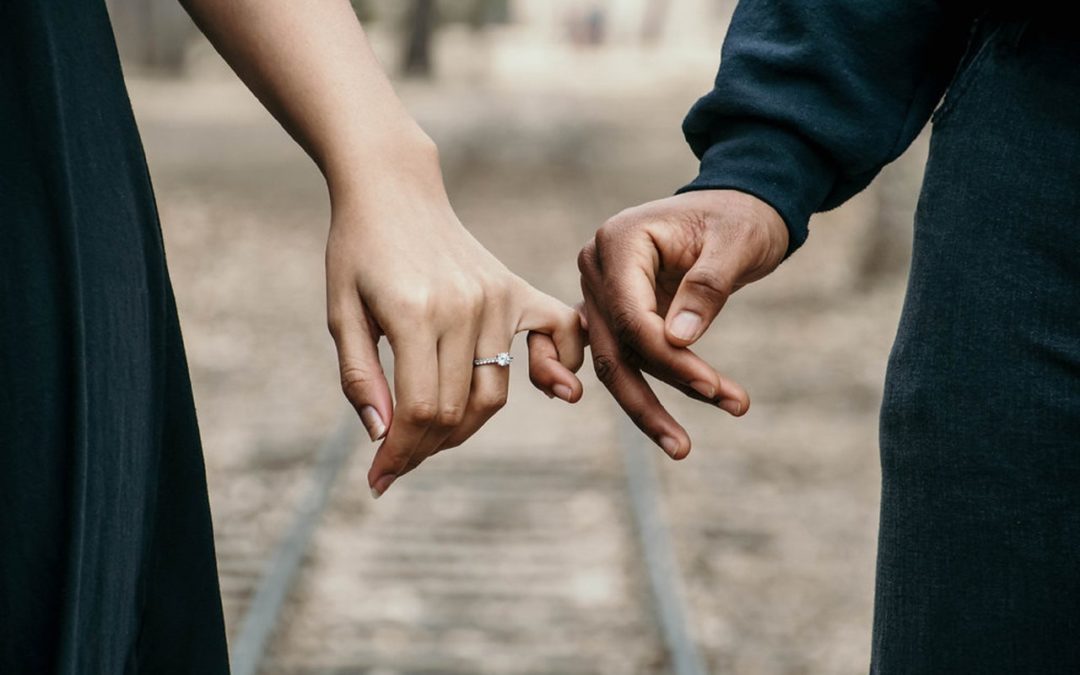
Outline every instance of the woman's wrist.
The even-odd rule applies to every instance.
[[[408,186],[412,191],[445,197],[437,145],[415,122],[410,119],[395,130],[364,134],[350,142],[341,142],[317,162],[326,180],[332,203],[336,206],[362,199],[377,197],[379,192],[398,186]]]

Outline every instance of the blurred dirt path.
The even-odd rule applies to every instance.
[[[466,447],[439,456],[374,504],[363,478],[372,451],[364,443],[341,478],[265,670],[272,673],[666,673],[627,514],[611,403],[585,367],[586,398],[573,408],[533,392],[520,365],[516,366],[510,405]],[[734,298],[699,351],[752,391],[753,411],[743,420],[664,394],[695,439],[695,449],[684,463],[659,462],[681,566],[689,587],[691,620],[714,673],[865,673],[868,656],[878,481],[876,418],[885,359],[896,324],[902,280],[856,294],[857,249],[874,201],[867,197],[816,222],[810,244],[776,274]],[[328,212],[324,187],[312,166],[234,80],[209,77],[182,81],[132,80],[131,89],[157,192],[203,428],[226,611],[234,632],[265,558],[287,525],[313,454],[343,410],[323,314],[322,256]],[[680,117],[712,75],[704,71],[635,91],[507,85],[449,84],[404,86],[406,100],[442,148],[449,189],[460,216],[484,244],[535,285],[571,303],[578,297],[575,253],[605,217],[626,206],[666,195],[693,175],[694,163],[678,133]]]

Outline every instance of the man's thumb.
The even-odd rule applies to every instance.
[[[675,346],[687,346],[697,341],[711,324],[734,289],[734,269],[716,252],[704,251],[692,268],[685,274],[667,313],[665,324],[667,340]]]

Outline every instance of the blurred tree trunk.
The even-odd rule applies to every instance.
[[[645,44],[655,44],[659,39],[662,34],[671,5],[671,0],[648,0],[646,5],[644,18],[642,26],[642,39]]]
[[[113,26],[119,52],[125,62],[142,67],[176,72],[182,68],[187,47],[196,28],[177,0],[108,0],[107,4]]]
[[[435,0],[413,0],[412,5],[407,17],[406,29],[407,31],[404,57],[402,67],[403,74],[407,76],[430,77],[433,71],[432,48],[432,42],[437,18]]]

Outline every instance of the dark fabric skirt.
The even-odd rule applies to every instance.
[[[1044,675],[1080,673],[1080,39],[1063,35],[1051,24],[986,20],[980,24],[968,55],[935,118],[929,162],[918,209],[909,289],[888,371],[881,426],[882,496],[872,672],[881,674],[1028,673]]]
[[[228,667],[202,455],[188,373],[150,184],[103,0],[11,0],[0,3],[0,673],[223,673]]]

